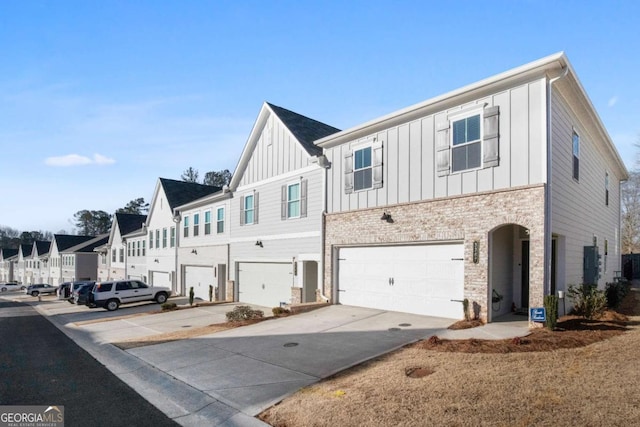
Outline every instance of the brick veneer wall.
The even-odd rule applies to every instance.
[[[459,241],[464,242],[464,296],[470,300],[470,306],[474,303],[480,305],[480,318],[487,321],[487,309],[490,305],[488,287],[488,239],[491,231],[503,225],[516,224],[529,229],[530,251],[530,277],[529,306],[542,306],[544,290],[544,185],[538,185],[420,202],[392,205],[381,208],[366,209],[341,213],[334,213],[325,215],[325,246],[324,295],[334,300],[333,286],[335,258],[333,249],[343,246],[362,246],[380,244],[401,244],[405,243]],[[479,241],[479,263],[473,263],[473,243]],[[392,215],[393,223],[382,222],[381,217],[385,211]]]

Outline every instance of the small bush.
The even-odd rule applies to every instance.
[[[189,296],[189,302],[190,306],[192,306],[194,301],[194,288],[192,287],[190,287]]]
[[[290,310],[287,309],[283,307],[273,307],[272,311],[273,315],[277,317],[281,316],[285,316],[290,314]]]
[[[575,315],[582,316],[590,320],[597,319],[605,311],[607,304],[606,296],[604,291],[598,290],[596,286],[592,285],[583,284],[581,285],[570,285],[567,291],[567,294],[574,304],[573,312]]]
[[[630,290],[631,286],[631,282],[625,280],[615,283],[606,283],[605,293],[607,302],[607,306],[611,309],[616,309]]]
[[[466,321],[470,321],[469,305],[469,301],[466,297],[462,302],[463,306],[464,318]]]
[[[212,302],[213,300],[213,289],[214,291],[213,285],[209,285],[209,302]]]
[[[166,302],[161,305],[162,312],[163,311],[170,311],[178,309],[176,303],[172,302]]]
[[[263,317],[264,315],[263,311],[259,310],[255,310],[248,306],[237,306],[231,311],[226,313],[226,317],[228,321],[232,322],[236,322],[245,320],[258,319]]]
[[[546,326],[548,329],[553,331],[556,327],[558,318],[558,296],[554,294],[552,295],[544,295],[544,305],[546,313]]]
[[[429,336],[428,342],[433,345],[438,345],[442,344],[442,341],[438,336],[434,335],[430,337]]]

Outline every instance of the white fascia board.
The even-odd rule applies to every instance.
[[[232,193],[230,191],[226,192],[220,191],[201,198],[191,202],[176,207],[173,211],[175,216],[176,212],[182,212],[191,209],[211,204],[217,203],[226,199],[231,198]]]
[[[238,192],[242,192],[250,189],[257,188],[261,186],[280,181],[285,180],[289,180],[304,174],[310,173],[316,171],[324,169],[316,163],[310,165],[303,168],[297,169],[287,173],[278,175],[256,182],[240,187],[239,187],[234,191]]]
[[[501,85],[513,84],[513,82],[553,70],[560,70],[569,63],[563,51],[546,57],[466,86],[397,111],[355,127],[345,130],[315,141],[316,145],[322,148],[328,148],[374,133],[379,130],[395,126],[439,110],[447,108],[447,103],[465,103],[459,98],[468,97],[480,97],[482,91],[494,90]]]

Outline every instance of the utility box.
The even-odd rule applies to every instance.
[[[601,270],[601,257],[599,253],[598,246],[584,246],[583,269],[583,276],[584,284],[591,285],[597,285],[600,278]]]

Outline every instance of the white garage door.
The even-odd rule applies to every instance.
[[[339,254],[339,269],[338,300],[341,304],[457,319],[463,318],[462,301],[464,294],[464,248],[462,244],[436,244],[432,245],[398,246],[354,248],[341,248]]]
[[[243,262],[238,264],[238,280],[239,302],[259,305],[267,307],[279,307],[281,302],[289,303],[291,299],[292,273],[292,263],[259,263]]]
[[[152,271],[151,273],[150,271],[151,284],[154,286],[160,286],[167,287],[171,288],[171,285],[170,276],[168,272],[164,272]]]
[[[199,298],[205,301],[209,301],[209,286],[215,286],[214,270],[213,267],[193,266],[185,266],[185,289],[188,297],[190,287],[194,287],[194,297]]]

